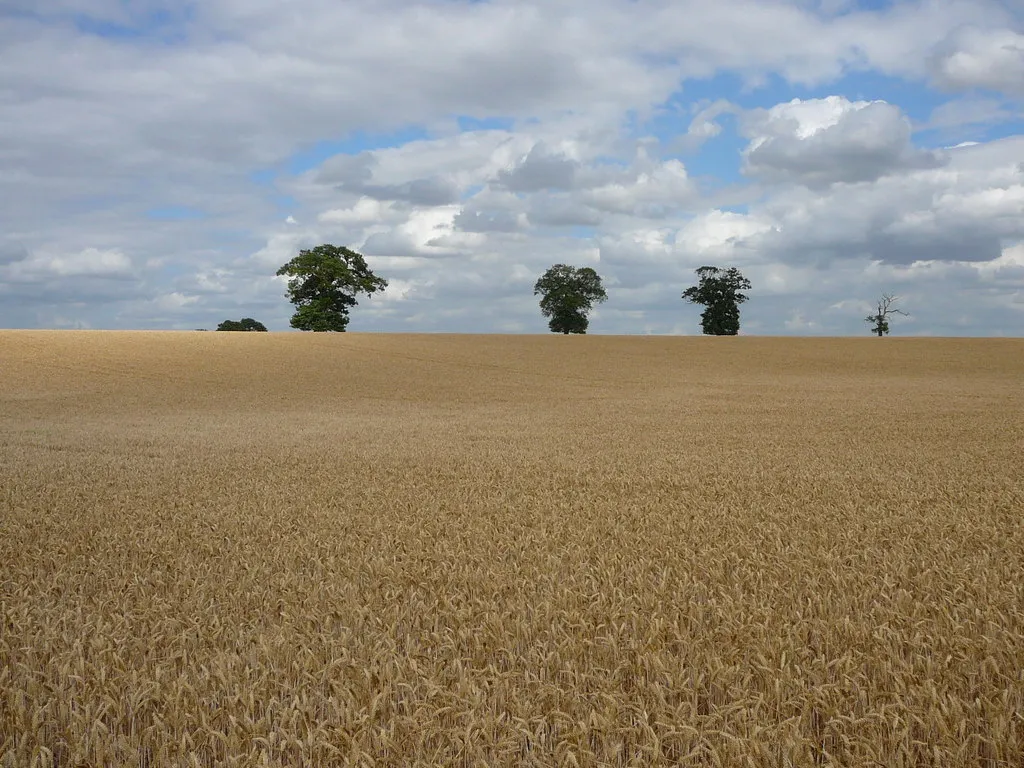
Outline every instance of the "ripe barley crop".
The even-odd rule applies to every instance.
[[[1024,745],[1024,342],[1009,340],[525,337],[59,332],[1,332],[0,337],[0,766],[699,766],[1020,766]]]

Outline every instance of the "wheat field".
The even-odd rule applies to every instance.
[[[0,766],[1021,766],[1024,762],[1024,340],[702,338],[0,331]]]

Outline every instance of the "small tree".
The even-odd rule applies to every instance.
[[[300,251],[299,255],[280,268],[276,274],[289,277],[286,295],[297,308],[289,324],[296,329],[319,332],[344,332],[349,322],[349,309],[357,304],[356,295],[363,293],[370,295],[387,287],[388,281],[373,274],[362,255],[345,247],[324,244],[312,249]]]
[[[751,289],[751,283],[735,267],[724,270],[717,267],[703,266],[696,270],[700,283],[687,289],[682,293],[682,298],[692,303],[706,306],[700,318],[704,335],[736,335],[740,327],[740,318],[739,305],[749,299],[740,291]]]
[[[605,301],[607,297],[600,276],[590,267],[577,268],[562,264],[556,264],[547,270],[535,284],[534,295],[542,294],[540,305],[543,317],[549,318],[549,327],[552,332],[567,334],[585,334],[589,325],[588,315],[594,304]]]
[[[872,325],[871,332],[880,337],[884,335],[888,335],[890,330],[888,319],[891,314],[909,315],[892,305],[898,300],[898,297],[887,294],[883,294],[882,298],[878,301],[876,314],[867,316],[864,320]]]
[[[240,321],[226,320],[220,323],[217,327],[217,331],[265,332],[267,332],[267,328],[262,323],[251,318],[242,318]]]

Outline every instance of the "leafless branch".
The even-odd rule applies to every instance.
[[[898,296],[887,294],[883,294],[882,300],[879,304],[879,315],[884,316],[895,313],[905,316],[910,316],[905,312],[892,306],[899,298]]]

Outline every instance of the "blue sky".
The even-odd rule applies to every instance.
[[[546,332],[531,289],[534,279],[555,261],[595,267],[608,283],[610,300],[592,316],[592,333],[696,333],[699,311],[678,299],[697,265],[739,266],[755,284],[743,313],[745,334],[864,334],[863,315],[881,291],[900,294],[910,316],[893,327],[904,335],[1022,335],[1024,324],[1024,26],[1020,6],[1004,0],[885,2],[819,0],[702,3],[661,1],[392,3],[387,14],[368,0],[330,6],[306,0],[285,7],[98,0],[86,11],[71,0],[40,7],[17,0],[0,13],[3,82],[14,84],[0,108],[5,135],[5,209],[0,212],[0,326],[194,328],[246,315],[285,331],[290,312],[275,268],[305,247],[328,241],[358,249],[393,286],[355,309],[351,330]]]

